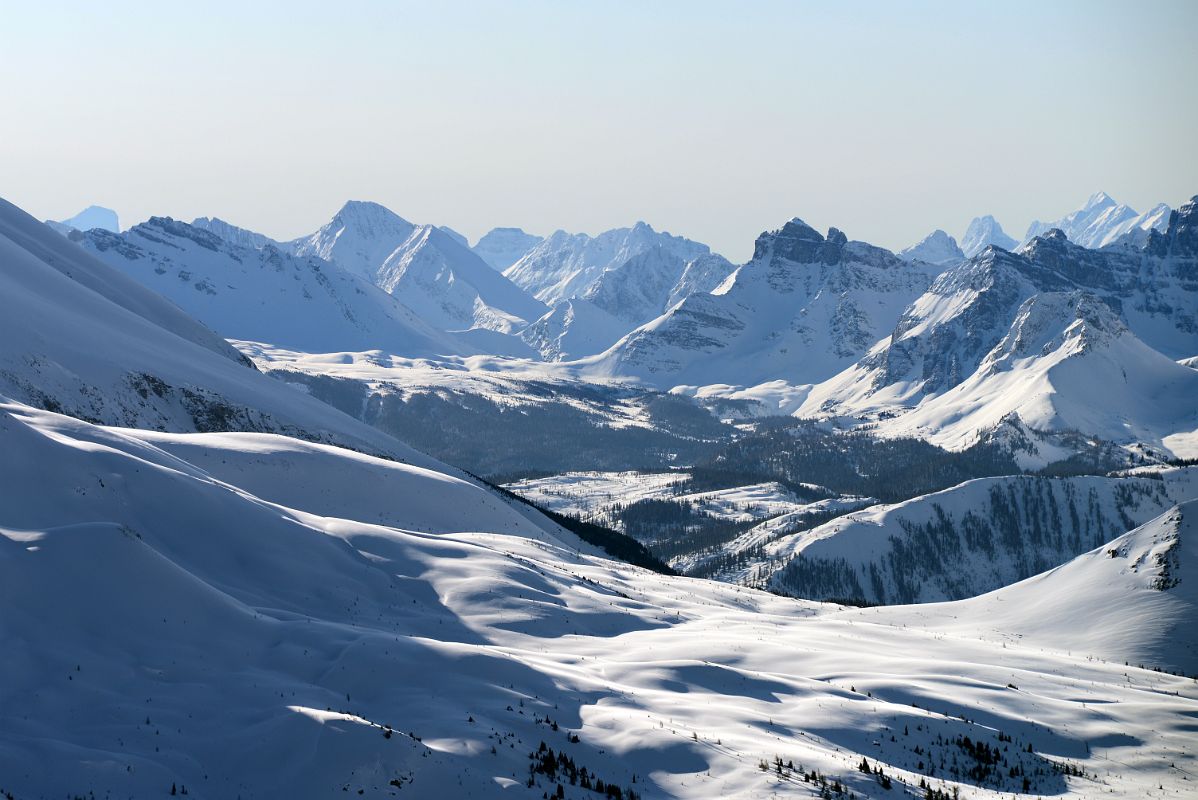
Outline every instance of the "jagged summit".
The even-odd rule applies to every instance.
[[[216,217],[201,217],[193,220],[190,224],[194,227],[208,231],[233,244],[244,247],[259,248],[269,245],[282,246],[280,243],[262,234],[234,225]]]
[[[1054,228],[1060,229],[1072,242],[1088,248],[1099,248],[1113,244],[1129,233],[1164,228],[1168,221],[1164,209],[1168,208],[1161,203],[1145,214],[1141,214],[1125,204],[1119,203],[1102,190],[1090,196],[1082,207],[1064,217],[1051,222],[1032,221],[1022,242],[1026,243]]]
[[[835,227],[830,228],[826,238],[799,218],[794,217],[777,230],[765,232],[758,237],[755,243],[753,260],[763,260],[774,256],[798,263],[835,263],[839,258],[841,249],[847,242],[847,236]]]
[[[637,222],[632,227],[613,229],[593,237],[586,234],[571,234],[559,229],[531,248],[514,264],[504,271],[505,276],[543,302],[554,305],[564,300],[583,296],[605,270],[617,267],[642,252],[660,246],[687,261],[709,253],[710,249],[704,244],[657,230],[645,222]]]
[[[1018,244],[1017,240],[1007,235],[994,217],[991,214],[973,218],[960,242],[961,249],[965,256],[972,257],[980,253],[988,246],[996,246],[1006,250],[1014,249]]]

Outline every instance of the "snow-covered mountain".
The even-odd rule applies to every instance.
[[[657,317],[691,294],[710,292],[719,286],[736,267],[721,256],[709,253],[688,261],[674,252],[658,245],[639,253],[623,263],[602,272],[581,297],[559,303],[547,314],[520,334],[522,339],[539,351],[545,360],[571,360],[604,352],[633,329]]]
[[[268,241],[251,247],[235,245],[211,232],[167,218],[154,218],[119,235],[96,229],[80,236],[79,243],[106,263],[166,297],[224,337],[319,353],[370,350],[409,356],[442,356],[470,352],[466,346],[428,325],[395,298],[360,277],[316,256],[293,256]]]
[[[897,255],[901,258],[908,261],[918,260],[944,267],[952,266],[965,260],[966,256],[958,246],[956,240],[938,228],[918,243],[901,251]]]
[[[114,232],[120,232],[118,215],[115,211],[101,206],[92,205],[70,218],[57,221],[46,221],[49,225],[59,233],[66,234],[73,230],[85,231],[97,228]]]
[[[832,228],[826,238],[797,218],[757,239],[753,259],[733,272],[712,294],[694,293],[656,319],[635,330],[592,363],[600,374],[635,376],[656,386],[724,384],[753,385],[780,378],[794,384],[822,381],[854,362],[891,329],[908,304],[926,290],[939,269],[922,262],[907,262],[885,250],[860,242],[850,242],[842,232]]]
[[[552,305],[583,295],[605,270],[620,266],[636,255],[657,247],[668,253],[681,258],[685,262],[711,252],[706,245],[664,232],[656,232],[648,223],[638,222],[633,227],[609,230],[594,237],[584,234],[570,234],[560,230],[541,241],[503,272],[508,278],[546,304]]]
[[[869,798],[1093,794],[1121,798],[1184,796],[1198,767],[1192,729],[1198,698],[1193,680],[1100,658],[1193,670],[1193,527],[1187,505],[1052,574],[1021,584],[1011,602],[982,599],[916,608],[850,609],[652,572],[615,561],[531,508],[350,418],[301,389],[257,372],[226,342],[171,303],[14,207],[0,202],[0,640],[0,790],[15,797],[380,797],[751,798],[787,794]],[[193,227],[159,221],[142,229],[144,260],[180,250],[217,269],[230,254],[269,267],[271,246],[247,251]],[[801,231],[768,243],[773,268],[855,267],[846,255],[911,269],[890,254]],[[1176,256],[1192,235],[1177,225],[1148,243]],[[1171,477],[1136,479],[1169,490]]]
[[[965,447],[1003,423],[1008,427],[1018,419],[1034,430],[1083,433],[1121,443],[1146,442],[1159,452],[1180,455],[1193,449],[1194,409],[1185,399],[1192,391],[1192,375],[1174,361],[1198,350],[1198,288],[1189,277],[1198,259],[1198,203],[1190,202],[1174,213],[1167,234],[1153,233],[1143,249],[1112,248],[1096,252],[1071,243],[1058,230],[1034,240],[1015,254],[992,248],[944,274],[906,310],[890,336],[856,364],[812,390],[797,414],[849,414],[883,419],[878,430],[896,435],[918,434],[952,447]],[[1029,464],[1055,454],[1052,447],[1030,446],[1024,456]]]
[[[892,624],[902,617],[907,623],[955,633],[961,632],[1052,648],[1063,648],[1113,661],[1146,665],[1192,675],[1198,672],[1198,631],[1192,623],[1198,614],[1198,501],[1186,501],[1159,516],[1053,570],[964,602],[882,610],[868,616]]]
[[[1032,221],[1023,240],[1025,244],[1053,229],[1061,229],[1070,241],[1088,248],[1100,248],[1115,242],[1132,231],[1163,230],[1168,223],[1170,208],[1162,203],[1142,215],[1125,205],[1117,202],[1104,192],[1098,192],[1090,197],[1082,207],[1062,218],[1051,222]]]
[[[993,245],[1006,250],[1012,250],[1018,245],[1018,241],[1007,235],[994,217],[990,215],[973,218],[961,240],[961,248],[965,256],[972,258],[988,246]]]
[[[775,590],[810,599],[851,598],[875,604],[925,603],[973,597],[1050,570],[1163,513],[1177,503],[1198,499],[1198,468],[1189,467],[1134,477],[1066,477],[1012,476],[980,479],[897,504],[876,506],[847,515],[804,532],[779,537],[765,546],[765,557],[771,569],[760,575]]]
[[[261,248],[267,245],[273,245],[280,248],[285,248],[282,244],[264,235],[248,229],[237,226],[215,217],[201,217],[193,220],[191,226],[208,232],[234,245],[246,248]]]
[[[501,227],[493,229],[483,236],[471,249],[493,268],[502,272],[517,262],[530,250],[542,241],[543,237],[527,233],[519,228]]]
[[[248,360],[224,340],[169,301],[53,231],[11,204],[0,201],[0,350],[0,394],[24,403],[107,424],[155,430],[247,430],[285,432],[313,440],[335,442],[357,449],[419,464],[435,462],[318,400],[259,373]]]
[[[396,297],[430,325],[443,330],[483,329],[509,334],[545,314],[546,307],[499,274],[453,236],[432,225],[415,225],[376,203],[351,201],[327,224],[313,234],[290,243],[296,255],[317,255],[361,276]]]
[[[880,423],[880,428],[893,435],[916,435],[950,449],[961,449],[1012,420],[1033,432],[1079,432],[1118,444],[1146,445],[1168,457],[1198,458],[1198,374],[1145,345],[1101,299],[1089,292],[1051,292],[1034,295],[1021,305],[1009,330],[968,378],[902,416]],[[1054,444],[1039,442],[1035,436],[1020,443],[1017,459],[1030,468],[1052,462],[1063,455]]]

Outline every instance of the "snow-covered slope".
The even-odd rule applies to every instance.
[[[92,205],[70,218],[58,221],[46,221],[49,225],[59,232],[65,234],[73,230],[85,231],[97,228],[114,232],[120,232],[119,218],[115,211],[101,206]]]
[[[542,241],[543,237],[527,233],[519,228],[502,227],[493,229],[483,236],[471,249],[488,264],[495,269],[502,272],[517,262],[530,250]]]
[[[521,338],[539,351],[546,360],[570,360],[601,353],[633,329],[655,318],[691,294],[709,292],[719,286],[736,267],[719,255],[709,253],[687,261],[675,252],[658,245],[635,255],[623,263],[602,272],[581,297],[561,302],[548,314],[521,333]]]
[[[629,332],[633,325],[585,299],[575,298],[556,303],[551,310],[519,333],[521,339],[547,361],[564,361],[602,352]]]
[[[640,327],[593,361],[593,368],[601,374],[634,376],[656,386],[727,384],[747,386],[781,378],[793,384],[823,381],[854,362],[893,327],[906,305],[926,290],[939,268],[920,262],[905,262],[888,251],[860,242],[849,242],[844,234],[833,228],[826,238],[796,218],[778,230],[759,236],[752,261],[740,267],[712,294],[692,294],[658,318]]]
[[[481,328],[510,334],[544,314],[546,307],[491,268],[470,250],[434,226],[420,226],[379,265],[374,281],[386,291],[395,295],[433,325],[449,330]]]
[[[920,603],[960,599],[979,595],[1053,568],[1149,520],[1175,504],[1198,498],[1198,468],[1188,467],[1134,478],[1013,476],[979,479],[898,504],[881,505],[852,513],[804,532],[778,538],[765,546],[770,568],[756,576],[777,591],[812,599],[851,598],[879,604]]]
[[[991,642],[842,610],[702,581],[668,578],[594,557],[562,533],[532,524],[474,486],[340,451],[252,435],[156,436],[113,430],[4,402],[0,407],[0,437],[12,458],[0,459],[0,601],[6,657],[0,661],[0,776],[16,797],[183,795],[196,798],[457,797],[539,796],[593,797],[597,779],[643,798],[754,798],[783,793],[888,798],[920,786],[990,800],[1017,792],[1142,797],[1148,792],[1182,793],[1196,767],[1191,725],[1198,697],[1190,680],[1070,655],[1057,646]],[[978,756],[978,742],[1003,755],[1002,770]],[[1111,596],[1114,620],[1124,601]]]
[[[938,228],[918,243],[901,251],[897,255],[904,260],[909,261],[917,260],[944,267],[952,266],[964,261],[966,257],[954,238]]]
[[[201,217],[193,220],[191,226],[209,232],[230,243],[244,248],[261,248],[267,245],[273,245],[281,249],[286,246],[262,234],[237,226],[215,217]]]
[[[582,296],[607,312],[634,325],[649,321],[692,294],[712,292],[736,269],[731,263],[718,254],[705,254],[688,260],[676,252],[658,245],[636,255],[621,264],[604,271]]]
[[[1018,245],[1018,241],[1007,235],[994,217],[990,215],[986,215],[972,219],[961,241],[961,248],[965,256],[971,258],[981,252],[987,247],[992,245],[1007,250],[1012,250]]]
[[[1118,203],[1104,192],[1098,192],[1090,197],[1081,208],[1060,219],[1050,222],[1032,221],[1022,242],[1025,244],[1055,228],[1063,231],[1070,241],[1088,248],[1098,248],[1111,244],[1131,231],[1164,230],[1168,222],[1170,208],[1164,204],[1159,204],[1145,214],[1140,214],[1126,205]]]
[[[504,272],[507,277],[545,303],[552,305],[583,295],[605,270],[619,266],[635,256],[656,247],[686,262],[710,252],[708,246],[664,232],[656,232],[648,223],[638,222],[633,227],[609,230],[594,237],[584,234],[570,234],[560,230],[541,241]]]
[[[964,602],[897,609],[883,609],[862,615],[893,624],[903,622],[968,635],[980,635],[1071,651],[1115,661],[1198,674],[1198,630],[1193,623],[1198,616],[1198,500],[1176,506],[1131,531],[1045,573]]]
[[[317,255],[361,276],[395,296],[428,323],[442,330],[486,329],[508,334],[541,316],[548,309],[503,277],[452,235],[432,225],[416,226],[376,203],[350,201],[328,223],[312,235],[289,243],[296,255]]]

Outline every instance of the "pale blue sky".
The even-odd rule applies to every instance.
[[[937,226],[958,237],[973,215],[992,212],[1017,239],[1032,218],[1063,215],[1099,188],[1142,211],[1158,201],[1176,205],[1198,192],[1198,2],[768,2],[754,3],[638,2],[375,2],[0,2],[0,194],[41,217],[66,217],[92,202],[114,207],[126,225],[158,213],[185,219],[212,214],[284,239],[316,229],[348,198],[378,200],[413,221],[447,224],[475,238],[494,225],[516,225],[541,234],[559,228],[592,232],[641,220],[707,242],[736,260],[748,255],[756,234],[793,216],[892,248],[906,246]]]

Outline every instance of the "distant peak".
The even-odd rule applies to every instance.
[[[376,202],[351,200],[345,203],[335,216],[345,221],[354,220],[378,220],[382,221],[391,220],[407,224],[407,221],[384,206]]]
[[[1092,209],[1102,206],[1115,205],[1115,201],[1105,191],[1099,191],[1090,196],[1085,206],[1086,209]]]
[[[763,233],[756,240],[753,259],[759,259],[771,253],[777,256],[801,263],[816,260],[819,255],[816,251],[827,241],[820,233],[797,217],[794,217],[777,230]],[[844,235],[833,228],[828,232],[837,234],[837,242],[830,242],[835,245],[843,244]]]

